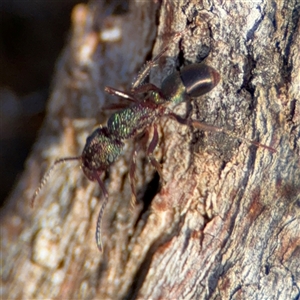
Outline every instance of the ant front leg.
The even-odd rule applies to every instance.
[[[140,145],[136,147],[135,146],[132,155],[131,163],[130,166],[129,177],[132,195],[131,198],[131,207],[134,208],[136,204],[136,172],[136,157],[141,147]],[[156,135],[155,133],[148,147],[147,152],[147,156],[152,164],[153,166],[154,161],[152,162],[150,157],[152,156],[152,153],[156,146],[158,142],[158,138],[157,129],[156,131]],[[145,139],[147,142],[149,138],[149,132],[150,131],[146,130],[142,139]],[[154,165],[155,169],[156,168],[158,164],[159,169],[160,167],[157,161],[157,165]],[[154,148],[153,149],[153,150],[150,149]]]
[[[163,178],[161,166],[157,160],[153,157],[153,153],[157,145],[159,140],[158,135],[157,127],[155,124],[153,125],[154,131],[153,136],[151,141],[149,144],[146,154],[150,162],[159,174],[160,177],[163,181]],[[138,149],[134,149],[132,156],[132,158],[129,175],[130,182],[132,194],[131,203],[132,208],[135,206],[136,202],[136,188],[135,184],[136,180],[135,174],[136,166],[136,161],[137,153],[140,148],[139,146]],[[146,137],[148,140],[149,133],[150,132],[146,131]]]
[[[154,124],[153,127],[153,136],[151,141],[148,147],[147,151],[147,155],[149,160],[154,167],[157,171],[158,172],[161,179],[163,182],[163,178],[161,166],[159,162],[154,158],[153,153],[158,143],[159,138],[156,124]]]
[[[136,204],[136,185],[135,187],[136,179],[135,173],[136,167],[136,161],[137,153],[137,149],[134,149],[133,151],[131,163],[130,168],[129,177],[131,189],[132,194],[131,198],[131,202],[130,203],[132,208],[134,208]]]

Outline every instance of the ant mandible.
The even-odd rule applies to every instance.
[[[81,165],[83,172],[88,179],[92,181],[97,181],[104,195],[104,199],[98,216],[95,236],[98,249],[102,252],[101,235],[101,222],[105,208],[108,202],[108,193],[101,178],[101,174],[107,170],[119,156],[124,146],[123,141],[134,137],[142,133],[148,132],[151,127],[153,128],[153,135],[146,153],[150,162],[158,172],[162,179],[162,174],[160,165],[153,155],[153,153],[158,143],[158,133],[156,123],[160,118],[167,117],[171,118],[184,125],[191,126],[207,131],[222,132],[236,138],[266,149],[276,152],[273,148],[248,139],[236,136],[230,132],[221,128],[205,124],[189,118],[184,118],[172,112],[170,107],[188,100],[193,97],[198,97],[211,91],[220,82],[220,75],[215,69],[203,63],[199,64],[192,64],[184,67],[179,71],[173,73],[164,79],[160,88],[150,83],[143,83],[149,74],[151,69],[159,59],[169,48],[167,45],[160,53],[147,63],[133,83],[130,92],[125,92],[109,87],[105,87],[105,92],[125,99],[132,102],[132,105],[111,115],[107,122],[107,126],[100,126],[87,138],[85,146],[81,155],[76,157],[68,157],[57,159],[42,179],[32,198],[31,203],[33,207],[36,197],[47,181],[53,170],[57,165],[69,161],[81,161]],[[134,181],[135,167],[134,159],[130,169],[130,178],[132,194],[135,199],[135,185]],[[173,41],[182,35],[189,27],[174,36]]]

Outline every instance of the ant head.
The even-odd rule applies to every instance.
[[[121,141],[113,137],[109,131],[107,127],[99,127],[87,138],[85,147],[84,147],[81,158],[82,160],[82,168],[84,173],[89,180],[94,181],[97,179],[95,175],[100,173],[108,169],[109,167],[116,159],[119,156],[124,145]]]

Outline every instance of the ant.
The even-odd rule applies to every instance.
[[[166,117],[171,118],[184,125],[191,126],[207,131],[222,132],[241,140],[269,150],[276,153],[276,150],[270,147],[248,139],[236,136],[225,129],[205,124],[189,118],[184,118],[172,112],[171,107],[188,100],[194,97],[198,97],[211,91],[220,82],[220,75],[215,69],[203,63],[197,64],[193,64],[183,67],[180,71],[176,71],[164,79],[160,88],[150,83],[144,83],[151,70],[163,54],[169,49],[167,45],[161,52],[145,65],[133,83],[130,92],[125,92],[109,87],[105,87],[105,92],[122,98],[132,102],[132,105],[112,114],[108,120],[106,126],[100,126],[87,138],[85,146],[81,155],[74,157],[68,157],[57,159],[48,171],[43,177],[31,200],[32,207],[37,196],[42,188],[46,183],[54,168],[59,164],[69,161],[80,161],[83,172],[88,179],[92,181],[97,181],[104,195],[104,199],[98,216],[95,236],[98,249],[102,252],[101,235],[101,222],[105,208],[108,202],[108,193],[103,182],[100,177],[102,173],[108,170],[121,153],[124,146],[123,141],[135,137],[140,134],[149,133],[150,128],[153,127],[153,135],[146,152],[150,162],[154,167],[162,179],[162,172],[159,162],[154,158],[153,153],[158,143],[158,133],[156,123],[159,119]],[[135,170],[135,162],[133,158],[129,174],[132,193],[133,198],[135,199],[135,184],[134,180]],[[174,36],[173,41],[184,33],[188,28]]]

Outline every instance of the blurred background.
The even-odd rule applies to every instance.
[[[23,1],[1,0],[0,5],[0,181],[1,185],[0,192],[0,200],[2,205],[22,171],[26,159],[36,138],[45,114],[46,102],[49,96],[51,85],[51,80],[56,61],[67,39],[70,26],[70,16],[74,4],[86,2],[77,0],[61,0],[57,1],[41,0],[27,0]]]

